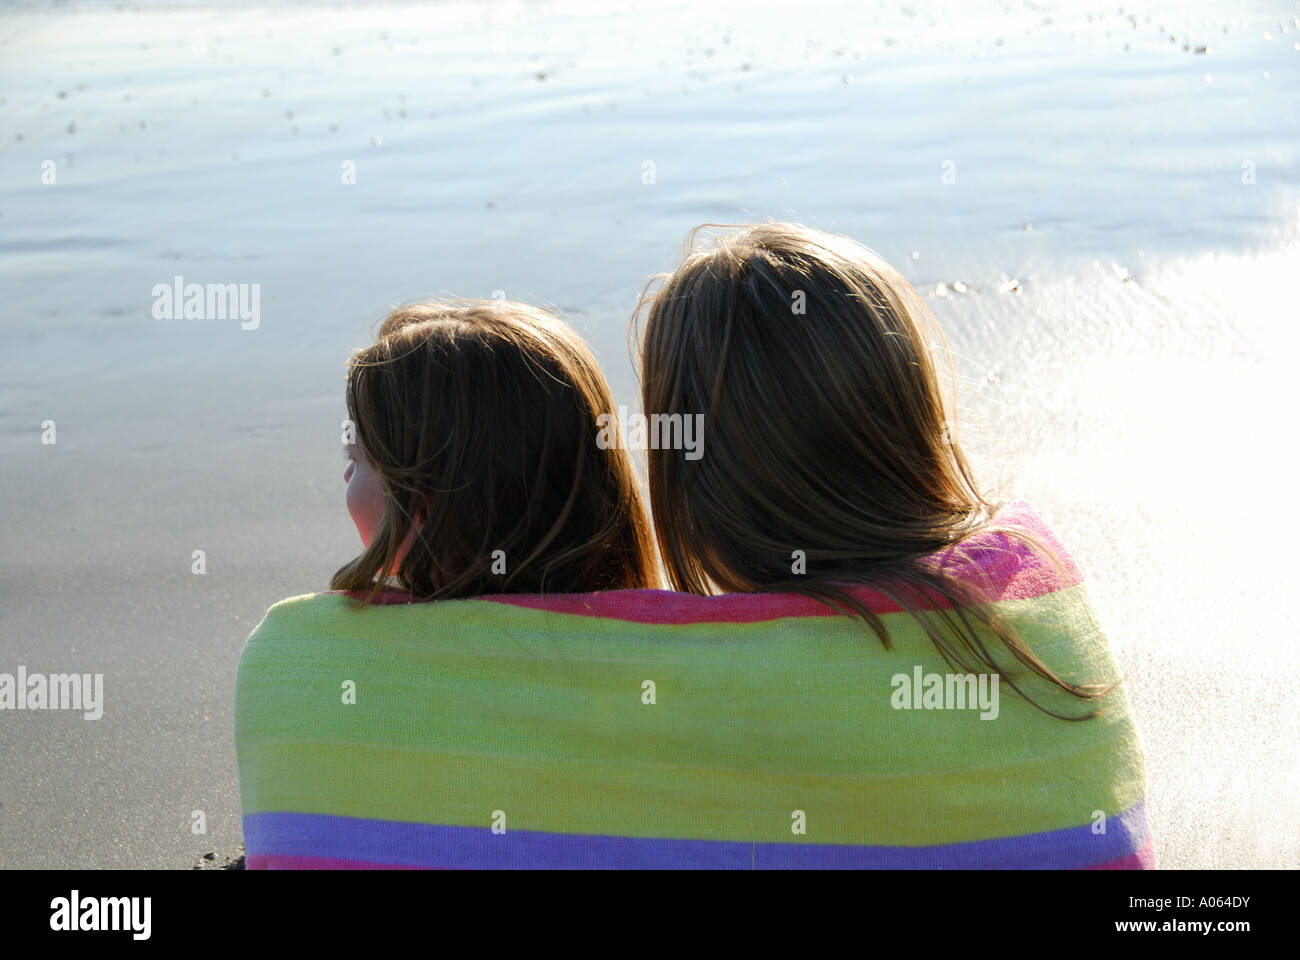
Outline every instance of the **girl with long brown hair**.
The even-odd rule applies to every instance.
[[[770,223],[737,229],[687,257],[637,309],[649,305],[640,354],[645,417],[704,416],[702,455],[662,446],[649,452],[650,505],[670,585],[759,625],[731,657],[755,659],[757,671],[789,659],[786,685],[731,705],[736,714],[762,710],[764,700],[800,705],[794,716],[770,718],[738,752],[773,779],[812,767],[831,784],[817,804],[841,810],[829,817],[826,845],[812,853],[775,845],[777,861],[874,867],[1150,869],[1158,862],[1146,812],[1145,766],[1140,737],[1077,565],[1027,500],[991,499],[981,492],[957,440],[955,402],[942,390],[935,354],[944,334],[912,286],[878,254],[850,240],[792,224]],[[1000,682],[1020,694],[999,701]],[[879,642],[850,627],[864,621]]]
[[[492,301],[435,301],[399,307],[382,322],[375,342],[350,358],[345,401],[355,432],[347,449],[348,506],[365,550],[335,573],[331,588],[359,594],[362,605],[390,585],[422,599],[450,599],[502,593],[557,593],[633,588],[658,585],[649,528],[627,453],[621,448],[599,448],[597,419],[614,409],[610,391],[595,359],[576,334],[553,314],[521,303]]]
[[[907,280],[874,251],[844,238],[785,222],[737,228],[708,249],[694,249],[699,228],[691,234],[684,262],[638,305],[637,316],[648,306],[641,353],[645,416],[704,414],[704,455],[694,460],[671,448],[650,451],[649,491],[656,532],[671,588],[692,593],[796,591],[864,620],[888,648],[888,630],[852,588],[870,587],[914,615],[950,666],[962,673],[991,670],[1043,710],[1066,719],[1084,719],[1111,687],[1063,679],[1041,660],[971,578],[951,576],[935,558],[960,556],[963,540],[977,532],[1006,534],[1060,574],[1063,559],[1025,525],[996,522],[1005,501],[990,501],[979,489],[956,437],[953,402],[942,389],[929,334],[948,344],[942,330]]]

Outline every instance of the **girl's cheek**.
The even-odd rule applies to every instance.
[[[346,503],[353,522],[357,529],[364,547],[370,546],[377,520],[376,512],[382,510],[382,500],[377,501],[361,478],[352,477],[347,486]]]

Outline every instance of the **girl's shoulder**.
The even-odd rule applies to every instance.
[[[248,644],[271,639],[317,639],[335,632],[340,623],[347,622],[344,615],[350,612],[348,594],[341,591],[324,591],[288,597],[271,605],[249,637]],[[381,606],[394,602],[391,595],[384,595],[384,599],[374,602]]]
[[[952,545],[925,558],[922,564],[939,569],[950,575],[979,584],[990,600],[1027,599],[1081,584],[1084,578],[1072,555],[1030,501],[1019,498],[1003,504],[990,521],[974,533]]]

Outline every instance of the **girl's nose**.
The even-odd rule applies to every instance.
[[[347,464],[344,474],[345,483],[350,481],[350,478],[354,471],[356,464],[355,462]]]

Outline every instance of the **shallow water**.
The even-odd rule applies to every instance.
[[[1084,4],[821,5],[798,15],[731,4],[660,3],[612,14],[573,4],[444,3],[426,7],[248,6],[0,8],[0,603],[0,669],[105,672],[105,719],[25,713],[0,717],[0,863],[15,866],[181,866],[240,841],[230,710],[238,650],[269,603],[319,588],[356,549],[337,454],[344,358],[392,304],[427,295],[505,296],[558,307],[595,347],[622,403],[636,403],[627,322],[645,280],[673,265],[687,231],[698,223],[790,219],[853,236],[884,254],[926,296],[958,355],[961,432],[986,484],[1032,500],[1076,555],[1121,665],[1148,750],[1151,817],[1164,866],[1300,866],[1297,655],[1284,532],[1273,530],[1288,483],[1278,449],[1289,444],[1300,197],[1300,4]],[[153,287],[184,281],[260,285],[260,321],[155,319]],[[208,574],[190,574],[192,550],[206,550]],[[208,834],[189,832],[192,810],[206,810]],[[39,442],[45,419],[57,423],[57,445]]]

